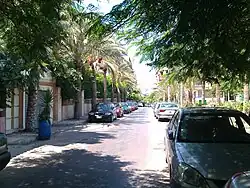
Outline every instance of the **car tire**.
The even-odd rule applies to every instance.
[[[170,181],[169,185],[170,183],[170,188],[179,188],[180,186],[176,184],[176,183],[173,178],[173,174],[171,166],[169,168],[169,174],[170,178],[169,183]]]
[[[115,120],[114,119],[113,116],[110,116],[108,122],[111,123]]]

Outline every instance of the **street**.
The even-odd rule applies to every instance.
[[[0,180],[1,188],[10,188],[23,187],[27,188],[54,187],[70,188],[81,187],[96,187],[119,188],[124,187],[128,188],[137,187],[168,187],[169,177],[165,162],[163,141],[164,135],[164,130],[167,122],[158,122],[153,115],[152,108],[140,108],[136,111],[114,122],[112,126],[101,128],[96,130],[84,129],[80,126],[72,130],[59,133],[55,138],[48,141],[44,141],[42,145],[28,151],[13,158],[7,168],[0,173]]]

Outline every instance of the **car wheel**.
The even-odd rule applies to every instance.
[[[90,119],[89,118],[88,123],[92,123],[94,122]]]
[[[110,116],[108,122],[111,123],[115,120],[114,119],[113,116]]]
[[[177,186],[173,178],[173,175],[171,166],[169,164],[169,169],[170,183],[170,187],[172,188],[176,188]]]

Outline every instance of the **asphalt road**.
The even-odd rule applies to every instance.
[[[158,122],[153,116],[151,108],[141,108],[140,109],[116,121],[110,126],[96,130],[86,129],[82,129],[81,126],[61,133],[54,139],[44,142],[43,146],[30,150],[12,159],[7,168],[0,173],[0,182],[1,188],[17,188],[21,187],[28,188],[41,188],[45,187],[58,188],[83,188],[87,187],[106,188],[125,188],[143,187],[147,188],[152,187],[168,187],[169,179],[164,157],[164,152],[163,139],[166,122]]]

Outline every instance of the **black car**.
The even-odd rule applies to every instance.
[[[98,103],[95,108],[89,112],[88,117],[88,121],[91,122],[113,122],[116,118],[117,120],[117,115],[115,105],[112,103]]]
[[[4,133],[0,133],[0,171],[4,169],[9,162],[11,158],[10,152],[8,151],[7,140],[7,139]]]

